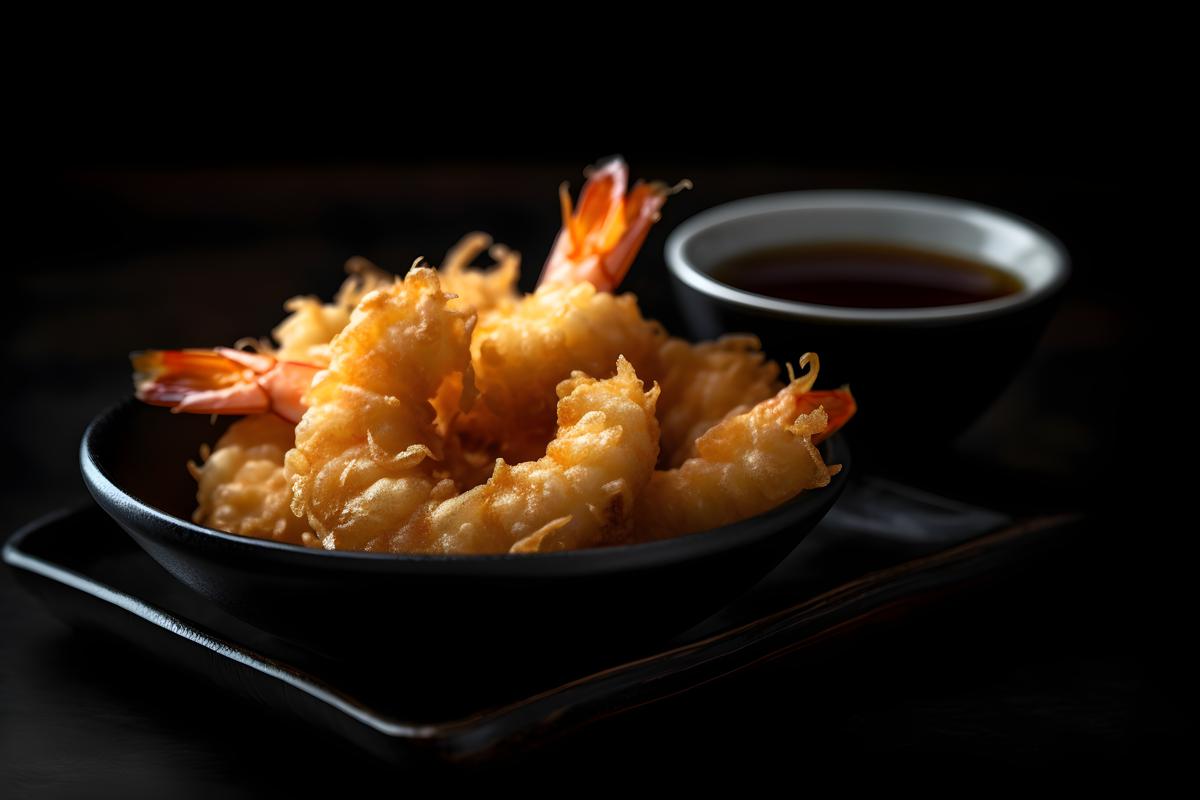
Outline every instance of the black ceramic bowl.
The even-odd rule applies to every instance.
[[[530,662],[553,652],[556,662],[567,652],[615,654],[677,633],[728,603],[781,561],[830,509],[846,482],[848,455],[836,437],[823,445],[826,461],[844,466],[828,487],[807,493],[766,514],[726,527],[665,542],[547,554],[479,556],[410,556],[315,550],[223,533],[189,522],[195,503],[195,484],[184,467],[204,442],[213,443],[228,422],[211,423],[206,416],[179,415],[126,400],[93,420],[80,446],[83,476],[96,501],[160,564],[186,585],[257,627],[335,657],[380,656],[439,669],[450,663],[480,669]]]
[[[760,337],[767,353],[781,364],[811,350],[821,355],[820,387],[850,384],[860,407],[850,432],[852,440],[870,442],[872,458],[884,458],[889,449],[903,450],[916,438],[927,445],[950,440],[986,409],[1030,355],[1052,313],[1069,272],[1067,252],[1054,237],[1037,226],[1010,214],[961,200],[901,192],[849,191],[811,191],[762,196],[718,206],[685,221],[667,239],[666,257],[679,303],[694,337],[708,339],[733,331],[752,331]],[[852,309],[796,302],[744,292],[719,281],[712,273],[723,261],[755,250],[834,241],[897,245],[946,254],[994,266],[1019,278],[1022,290],[994,300],[952,306],[906,309]]]

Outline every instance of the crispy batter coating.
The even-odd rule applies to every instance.
[[[270,414],[236,423],[196,474],[199,484],[197,521],[231,532],[340,549],[459,553],[549,550],[669,537],[752,516],[830,478],[810,439],[825,427],[823,411],[788,418],[788,399],[810,388],[810,379],[779,391],[778,367],[762,355],[756,338],[742,335],[695,345],[667,336],[657,323],[643,319],[633,296],[598,292],[589,284],[547,286],[515,302],[505,268],[493,269],[494,282],[466,281],[480,302],[493,302],[479,325],[473,308],[444,289],[449,280],[428,268],[417,268],[404,280],[374,278],[357,282],[328,307],[306,301],[280,329],[280,341],[330,365],[306,396],[309,408],[293,436],[286,423]],[[466,239],[450,260],[452,277],[465,275],[464,265],[486,246],[486,238]],[[637,363],[660,383],[646,393],[637,377]],[[355,296],[359,304],[342,327],[337,314]],[[366,284],[383,287],[358,295]]]
[[[668,336],[656,322],[642,318],[635,296],[599,292],[590,284],[550,284],[520,299],[514,294],[519,258],[503,248],[490,249],[498,264],[486,273],[466,267],[491,241],[474,233],[449,252],[442,272],[417,267],[402,281],[360,260],[332,304],[299,297],[288,303],[292,314],[276,329],[277,357],[328,366],[305,397],[309,407],[296,431],[273,414],[250,417],[233,425],[202,466],[192,468],[199,483],[197,521],[229,532],[327,548],[442,553],[531,552],[650,540],[702,530],[758,514],[804,490],[827,485],[830,475],[810,439],[827,424],[822,409],[798,415],[792,399],[811,388],[811,379],[780,389],[778,366],[764,357],[754,336],[734,336],[696,345]],[[656,383],[645,392],[639,372]]]
[[[291,494],[282,472],[283,455],[292,446],[293,429],[272,415],[236,423],[206,463],[195,470],[200,486],[200,504],[196,514],[197,521],[227,531],[297,542],[308,527],[302,518],[283,513]],[[347,278],[330,304],[313,297],[295,297],[284,305],[290,313],[272,332],[277,348],[260,343],[259,347],[280,360],[327,366],[331,359],[330,342],[349,324],[353,310],[368,293],[390,286],[399,279],[363,258],[354,258],[347,262]],[[519,254],[493,243],[484,233],[469,234],[447,253],[441,273],[442,289],[459,296],[453,305],[468,314],[471,308],[487,310],[516,298],[515,284],[519,274]],[[463,391],[460,380],[457,388],[448,385],[436,406],[450,418]],[[486,271],[470,267],[471,262],[486,249],[496,263]],[[475,484],[484,480],[491,471],[491,462],[477,467]]]
[[[285,458],[285,473],[291,483],[294,512],[304,515],[326,548],[407,552],[480,553],[577,547],[624,540],[630,535],[635,496],[649,478],[657,456],[658,429],[653,410],[658,390],[645,391],[628,361],[618,361],[615,377],[600,382],[578,372],[558,387],[558,434],[541,460],[511,466],[499,462],[488,482],[460,495],[442,463],[447,451],[438,430],[432,399],[445,400],[444,385],[470,385],[470,344],[475,314],[454,309],[434,270],[418,268],[392,287],[365,296],[348,326],[331,343],[331,366],[314,384],[307,397],[309,407],[296,430],[296,445]]]
[[[630,539],[638,494],[649,479],[657,457],[658,427],[654,412],[658,389],[645,390],[629,362],[620,358],[614,377],[599,381],[578,372],[558,386],[558,431],[542,458],[510,467],[501,460],[487,483],[435,506],[430,516],[431,532],[441,552],[537,552],[623,543]]]
[[[713,342],[691,344],[675,337],[664,340],[658,351],[658,379],[663,391],[658,414],[662,432],[660,466],[667,468],[677,467],[696,454],[696,440],[725,417],[742,413],[773,395],[781,388],[778,364],[765,358],[758,338],[750,335],[730,335]]]
[[[494,442],[497,453],[511,462],[539,458],[555,431],[555,386],[577,371],[602,379],[611,375],[618,357],[623,355],[641,374],[653,374],[657,343],[662,335],[658,326],[642,319],[635,296],[598,292],[590,283],[545,285],[510,306],[483,316],[472,342],[472,360],[481,400],[458,424],[458,431],[476,442]]]
[[[189,465],[198,483],[198,507],[193,516],[194,522],[232,533],[302,545],[305,535],[315,543],[305,522],[290,512],[291,492],[283,473],[284,455],[293,445],[293,426],[272,413],[246,417],[233,423],[202,465]]]
[[[402,281],[368,294],[354,311],[349,325],[332,341],[330,368],[318,377],[306,397],[308,408],[296,429],[295,448],[286,455],[285,470],[293,492],[292,509],[306,518],[328,549],[380,549],[394,539],[402,549],[417,551],[428,549],[421,532],[404,527],[439,483],[427,459],[443,457],[442,441],[435,427],[435,412],[431,403],[449,376],[470,374],[469,341],[476,317],[473,312],[449,308],[452,297],[442,291],[435,270],[417,267]]]
[[[565,185],[559,189],[564,223],[533,294],[517,294],[520,257],[481,233],[469,234],[447,253],[440,272],[417,263],[402,280],[357,257],[346,264],[350,276],[330,303],[303,296],[287,302],[288,317],[273,330],[274,341],[251,341],[209,351],[147,351],[132,356],[139,399],[193,413],[278,413],[251,417],[234,424],[202,466],[191,466],[199,485],[197,521],[226,531],[325,548],[420,553],[533,552],[640,542],[704,530],[764,512],[802,491],[826,485],[839,467],[826,468],[812,441],[847,421],[857,407],[848,389],[810,393],[819,365],[813,353],[801,358],[809,373],[781,388],[778,366],[766,360],[755,336],[734,336],[697,346],[669,336],[659,323],[643,317],[633,294],[614,294],[669,195],[689,185],[639,181],[630,188],[627,166],[618,156],[590,168],[576,206]],[[485,271],[469,267],[485,250],[495,263]]]
[[[660,466],[676,467],[694,453],[694,440],[728,415],[739,413],[779,391],[778,366],[764,357],[757,337],[742,335],[696,345],[667,335],[657,322],[643,318],[634,295],[599,292],[590,283],[546,285],[515,303],[500,306],[481,316],[472,344],[473,364],[482,401],[456,423],[458,432],[479,449],[492,445],[494,452],[512,461],[538,458],[555,430],[552,387],[576,370],[602,377],[608,375],[617,356],[624,356],[646,380],[659,382],[658,418],[662,429]]]
[[[330,362],[329,343],[349,322],[352,311],[364,296],[395,281],[395,277],[362,258],[352,258],[345,264],[349,274],[331,303],[323,304],[319,299],[309,296],[294,297],[285,304],[285,309],[291,312],[271,333],[280,346],[273,354],[280,360],[308,363],[324,366]]]
[[[365,295],[393,284],[399,278],[361,257],[353,257],[346,264],[347,277],[331,303],[323,303],[313,296],[301,296],[290,299],[284,306],[290,313],[271,333],[278,346],[273,352],[276,358],[326,366],[330,362],[329,343],[349,323],[352,312]],[[516,284],[520,271],[520,255],[501,244],[494,244],[487,234],[476,232],[465,235],[446,255],[439,272],[443,290],[460,298],[455,308],[473,309],[478,313],[486,313],[501,304],[517,300]],[[486,250],[495,263],[487,269],[472,268],[470,263]]]
[[[511,304],[518,299],[516,285],[520,272],[520,255],[501,244],[494,244],[488,235],[480,232],[474,232],[463,237],[446,255],[439,270],[443,290],[457,296],[458,300],[454,307],[474,309],[479,316],[484,316],[499,306]],[[474,259],[486,250],[494,264],[486,269],[477,269],[470,266]]]
[[[827,417],[822,407],[805,414],[797,413],[798,399],[805,391],[805,381],[795,381],[768,400],[758,403],[748,412],[727,418],[703,435],[696,443],[697,456],[684,462],[678,469],[655,472],[637,504],[635,529],[640,542],[706,530],[748,518],[775,507],[802,491],[826,486],[839,467],[827,468],[811,439],[826,429]]]

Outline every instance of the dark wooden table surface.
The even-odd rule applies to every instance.
[[[789,189],[843,187],[897,188],[948,194],[1000,206],[1040,222],[1063,238],[1075,261],[1075,279],[1033,360],[987,414],[949,451],[926,452],[914,431],[913,464],[929,488],[1016,513],[1080,510],[1088,515],[1088,535],[999,582],[818,652],[785,658],[754,672],[609,721],[498,769],[564,770],[575,775],[645,767],[667,777],[730,766],[834,776],[870,767],[901,774],[987,764],[1038,766],[1085,765],[1100,772],[1174,760],[1193,729],[1174,687],[1181,667],[1176,591],[1168,575],[1175,531],[1149,522],[1148,459],[1137,442],[1142,416],[1126,403],[1155,377],[1130,370],[1151,292],[1119,277],[1131,254],[1109,236],[1119,212],[1114,186],[1088,175],[1004,170],[821,170],[786,164],[744,163],[714,166],[685,161],[633,165],[638,173],[695,180],[696,190],[672,200],[628,283],[650,313],[678,330],[660,256],[665,231],[697,210],[740,196]],[[92,414],[128,391],[128,350],[215,344],[267,333],[291,295],[334,291],[346,257],[359,254],[400,271],[420,254],[437,259],[459,235],[480,228],[526,253],[528,285],[558,226],[555,186],[580,174],[577,163],[388,165],[72,171],[41,175],[27,187],[18,221],[17,308],[7,314],[1,521],[5,531],[86,496],[75,465],[78,437]],[[0,784],[23,795],[160,793],[180,796],[323,788],[373,778],[403,783],[367,758],[116,646],[83,640],[53,618],[0,570]],[[938,384],[953,377],[929,375],[915,385],[937,406]]]

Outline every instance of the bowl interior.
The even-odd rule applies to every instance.
[[[1048,294],[1065,280],[1068,266],[1065,250],[1052,236],[1035,225],[1003,212],[960,200],[897,192],[831,192],[795,192],[759,197],[718,206],[688,220],[673,232],[667,243],[667,262],[675,277],[695,289],[727,302],[784,313],[852,319],[942,318],[1020,306]],[[735,289],[711,277],[714,269],[731,258],[756,250],[790,245],[832,242],[856,242],[899,245],[978,261],[1013,274],[1023,284],[1020,292],[998,299],[957,306],[922,309],[844,309],[772,298]]]
[[[206,416],[169,413],[166,409],[150,407],[130,399],[122,402],[97,417],[86,431],[81,446],[81,464],[87,485],[99,502],[122,523],[193,538],[198,537],[243,548],[273,551],[289,559],[337,558],[379,562],[390,565],[441,562],[470,570],[472,564],[492,564],[500,560],[516,565],[531,565],[536,562],[557,561],[562,569],[572,569],[565,562],[572,562],[582,569],[618,569],[655,564],[710,554],[732,546],[744,546],[804,521],[818,521],[844,487],[850,456],[838,436],[821,445],[827,463],[841,463],[844,469],[823,489],[807,492],[764,514],[726,527],[664,541],[626,546],[523,555],[444,556],[385,554],[311,549],[220,532],[191,522],[196,486],[186,467],[188,460],[197,460],[202,444],[214,444],[231,420],[226,418],[213,422]]]

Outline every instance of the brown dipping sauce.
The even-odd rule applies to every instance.
[[[985,264],[944,254],[896,245],[844,242],[798,245],[754,251],[728,260],[713,270],[713,277],[737,289],[771,297],[814,304],[855,308],[894,309],[948,306],[991,300],[1019,292],[1023,286],[1017,276]]]

